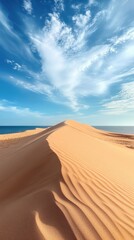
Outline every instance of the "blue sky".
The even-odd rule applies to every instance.
[[[134,7],[133,0],[85,0],[81,1],[73,0],[16,0],[12,1],[8,0],[0,0],[0,125],[48,125],[57,123],[66,119],[74,119],[81,122],[93,125],[134,125],[134,13]]]

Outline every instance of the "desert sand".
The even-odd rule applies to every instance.
[[[0,136],[0,240],[91,240],[98,240],[102,239],[107,240],[134,240],[134,135],[125,135],[101,131],[86,125],[69,120],[44,130],[27,131],[30,133],[19,133],[17,136],[13,134],[11,135]]]

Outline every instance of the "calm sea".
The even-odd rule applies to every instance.
[[[93,126],[98,129],[107,131],[112,132],[119,133],[130,134],[134,134],[134,126]]]
[[[6,134],[13,133],[22,132],[28,130],[32,130],[38,128],[45,128],[49,126],[0,126],[0,134]],[[113,132],[128,134],[134,134],[134,126],[93,126],[96,128],[102,130]]]
[[[38,128],[45,128],[49,126],[0,126],[0,134],[7,134],[14,133],[23,132],[27,130],[32,130]]]

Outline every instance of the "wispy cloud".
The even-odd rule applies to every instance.
[[[26,11],[28,14],[32,14],[33,9],[32,8],[32,4],[31,0],[24,0],[23,2],[23,6]]]
[[[39,34],[30,33],[31,40],[35,45],[42,60],[42,70],[47,77],[49,83],[55,90],[60,92],[64,97],[64,98],[68,99],[68,103],[74,110],[78,110],[82,107],[89,107],[79,103],[78,98],[83,96],[87,96],[91,94],[95,95],[102,91],[104,83],[99,83],[99,79],[94,83],[90,82],[91,77],[88,73],[89,68],[99,59],[102,58],[111,51],[111,46],[107,45],[100,45],[92,48],[86,51],[86,43],[88,35],[88,22],[90,19],[90,12],[85,11],[85,15],[77,16],[84,19],[81,23],[86,27],[82,28],[77,23],[73,29],[60,20],[58,13],[50,14],[50,20],[48,20],[42,32]],[[99,87],[96,89],[97,82]]]
[[[1,112],[3,116],[7,114],[10,114],[11,117],[10,122],[11,125],[15,125],[16,123],[22,125],[32,125],[30,124],[46,126],[47,125],[52,125],[58,123],[67,119],[75,119],[78,121],[80,121],[84,117],[80,115],[76,116],[75,114],[64,114],[58,113],[54,115],[48,114],[50,115],[37,111],[35,111],[31,109],[28,107],[22,107],[18,105],[16,105],[12,102],[7,101],[9,100],[4,99],[0,99],[0,114]],[[0,120],[0,124],[3,124],[3,120],[2,123],[0,118]],[[7,123],[8,122],[4,122],[5,126]],[[8,123],[9,125],[9,122]]]
[[[40,34],[36,34],[32,33],[30,35],[31,40],[35,45],[42,60],[42,70],[47,77],[47,80],[52,87],[56,90],[54,91],[59,91],[64,97],[69,99],[70,105],[75,109],[79,107],[77,101],[76,97],[73,93],[73,88],[78,84],[77,78],[80,73],[78,69],[76,69],[77,64],[79,64],[80,57],[79,55],[78,59],[76,63],[76,58],[72,57],[74,52],[76,56],[76,51],[80,49],[84,42],[83,39],[85,34],[85,30],[77,29],[77,32],[73,33],[72,29],[63,22],[60,21],[58,14],[54,13],[55,14],[50,14],[50,19],[45,26],[43,30]]]
[[[108,28],[114,29],[114,31],[117,31],[123,29],[129,24],[131,25],[132,21],[131,17],[134,10],[133,0],[123,0],[121,5],[120,2],[115,0],[111,0],[108,8],[107,15],[107,19],[109,23]],[[118,12],[117,10],[118,8]]]
[[[14,70],[21,71],[22,70],[22,66],[18,63],[13,60],[10,60],[8,59],[6,60],[7,64],[10,64]]]
[[[121,85],[121,89],[119,93],[111,98],[106,103],[102,105],[103,107],[102,111],[101,112],[106,114],[115,115],[119,115],[124,113],[133,112],[134,112],[134,82],[127,82],[129,83],[124,83]]]
[[[126,42],[127,41],[134,40],[134,27],[132,27],[128,29],[119,36],[116,36],[111,39],[111,43],[112,42],[114,46],[117,46]]]
[[[93,5],[97,5],[98,4],[96,0],[89,0],[88,2],[89,6]]]
[[[52,93],[52,90],[50,86],[41,82],[37,81],[35,81],[31,83],[30,84],[27,80],[26,82],[26,78],[25,80],[13,77],[14,76],[9,76],[9,79],[6,80],[8,80],[16,85],[25,89],[39,94],[48,95],[50,97]]]
[[[26,67],[22,69],[28,74],[33,77],[32,81],[27,79],[15,78],[11,81],[19,86],[31,91],[42,94],[47,95],[50,100],[59,103],[64,104],[76,111],[90,107],[90,102],[85,101],[89,97],[94,96],[96,97],[106,95],[111,85],[118,82],[121,84],[128,76],[132,77],[134,73],[133,69],[134,55],[134,29],[132,19],[132,14],[130,17],[129,12],[133,6],[132,0],[128,1],[124,0],[120,6],[119,1],[112,0],[101,9],[95,0],[90,0],[87,5],[81,4],[73,4],[71,9],[74,9],[69,17],[69,21],[65,20],[61,13],[64,9],[64,2],[61,0],[55,0],[55,5],[53,13],[49,13],[45,21],[44,26],[38,26],[32,18],[29,22],[26,18],[25,23],[26,28],[25,33],[34,49],[36,56],[38,55],[41,66],[41,71],[36,73],[28,71]],[[7,29],[8,35],[14,34],[8,20],[2,15],[2,24],[5,29]],[[19,65],[13,65],[16,70],[19,70]],[[92,6],[98,10],[93,12],[92,11]],[[32,8],[29,13],[30,15],[32,12]],[[13,38],[12,39],[16,38],[16,34]]]
[[[73,4],[71,5],[72,9],[76,10],[80,10],[81,6],[81,4]]]
[[[0,100],[0,111],[8,112],[12,112],[10,113],[25,117],[32,117],[41,118],[45,116],[41,113],[36,111],[33,111],[28,108],[24,108],[19,106],[13,105],[14,104],[10,102],[4,99],[5,100],[1,99],[3,100]]]
[[[132,51],[133,47],[133,29],[132,27],[123,31],[120,35],[111,36],[111,30],[110,33],[110,38],[106,38],[102,43],[92,46],[88,43],[89,39],[98,29],[100,20],[102,23],[108,15],[107,11],[111,11],[111,8],[108,8],[105,14],[101,11],[97,13],[95,17],[92,18],[92,13],[87,8],[83,14],[79,13],[72,16],[72,26],[67,25],[65,22],[61,21],[60,16],[58,13],[49,14],[49,21],[48,18],[43,29],[38,33],[32,32],[29,34],[32,42],[40,55],[42,64],[42,72],[46,75],[47,81],[53,88],[53,96],[55,91],[58,91],[68,103],[74,110],[78,110],[83,107],[87,108],[89,106],[80,104],[81,98],[93,95],[93,96],[97,96],[106,92],[110,85],[118,81],[122,81],[123,77],[129,75],[132,67],[132,62],[134,58]],[[112,20],[113,16],[111,12],[111,17],[108,18]]]
[[[77,26],[80,27],[85,27],[90,20],[91,16],[91,14],[90,10],[88,10],[84,13],[86,14],[78,14],[73,16],[72,19]]]
[[[64,11],[64,0],[54,0],[55,4],[55,6],[54,10],[57,11]]]
[[[7,52],[13,55],[14,56],[24,58],[28,58],[32,60],[33,61],[35,61],[35,59],[33,55],[32,51],[29,45],[25,43],[19,35],[14,29],[11,22],[8,18],[7,16],[0,5],[0,36],[1,34],[0,41],[0,46]]]
[[[0,11],[0,23],[6,30],[7,28],[7,31],[11,32],[11,30],[8,19],[7,18],[3,12],[1,8]]]

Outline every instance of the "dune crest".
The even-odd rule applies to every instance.
[[[63,240],[98,240],[102,239],[107,240],[130,240],[134,239],[134,176],[133,172],[134,166],[134,153],[133,148],[134,140],[134,136],[107,133],[93,128],[87,125],[78,123],[72,120],[68,120],[30,136],[15,138],[15,142],[11,140],[0,142],[0,211],[1,215],[0,222],[0,239],[3,240]]]

